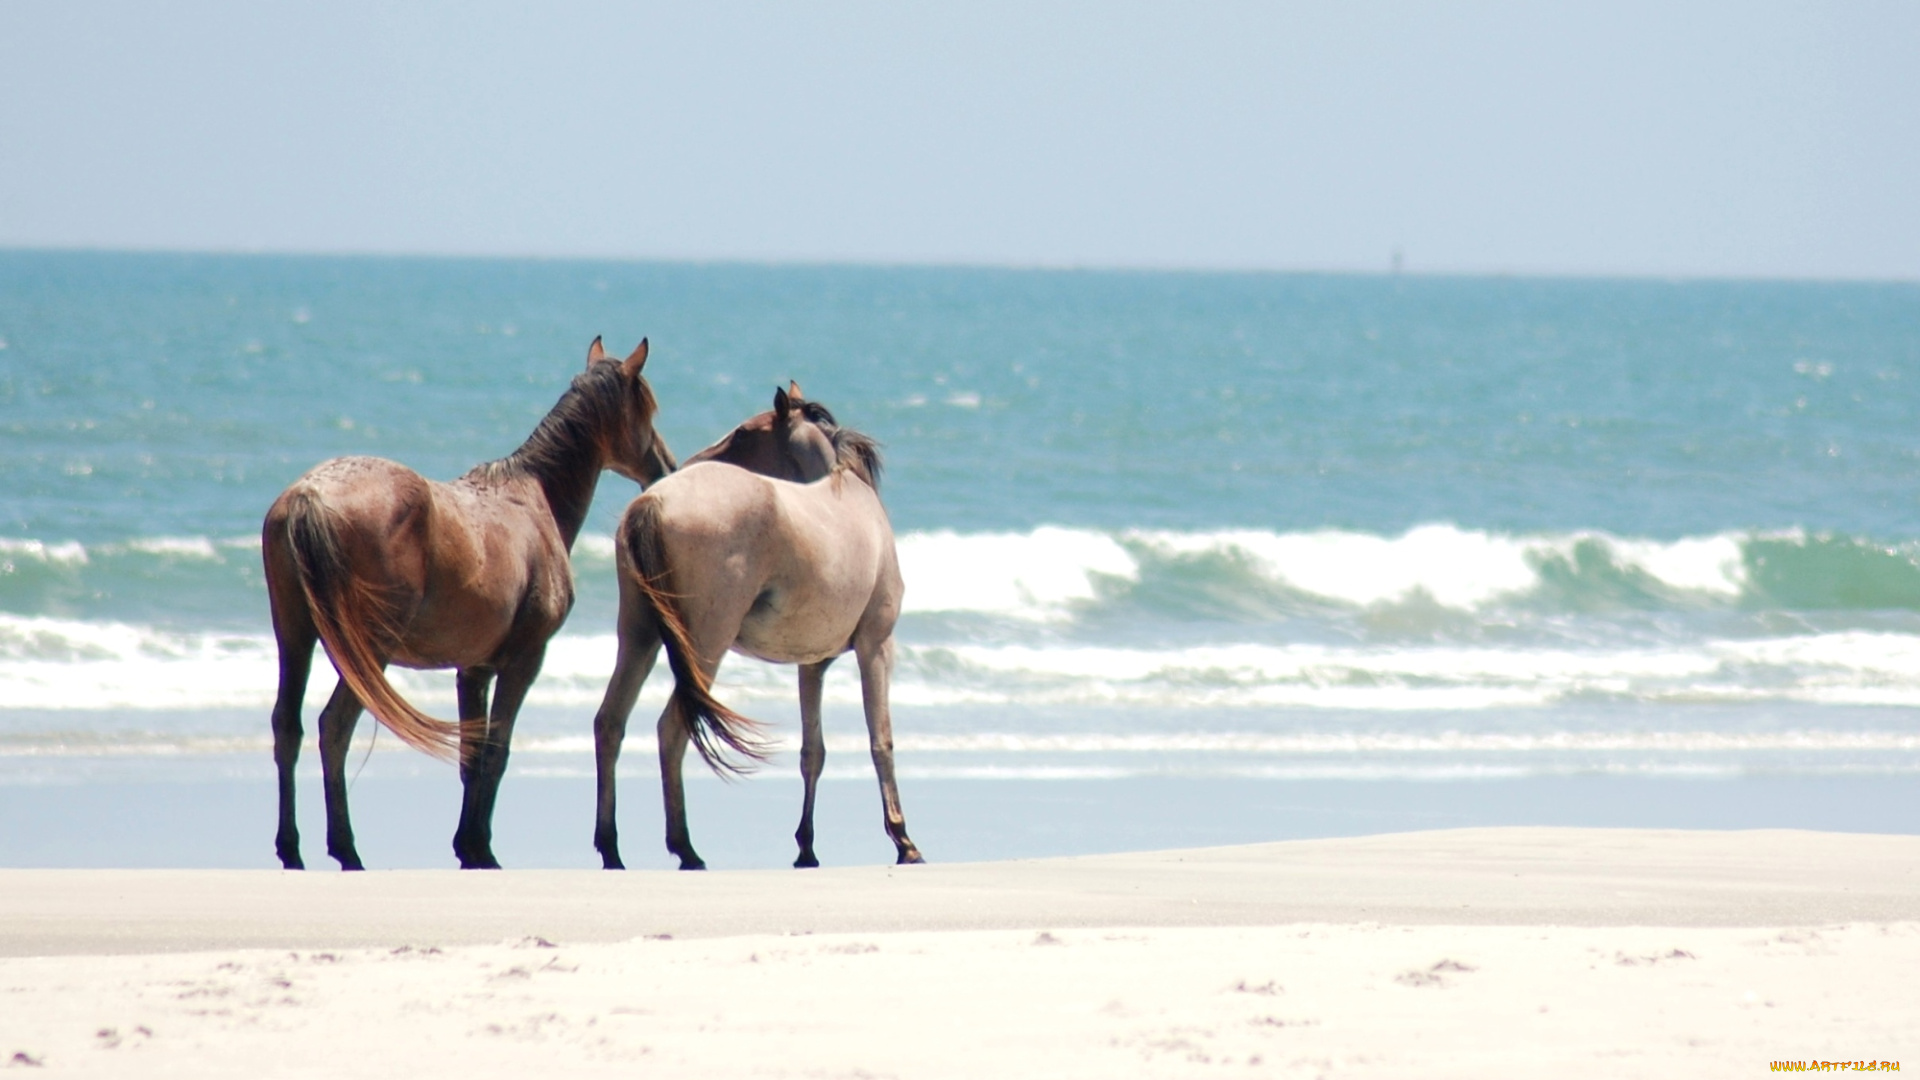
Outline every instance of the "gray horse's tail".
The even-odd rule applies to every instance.
[[[452,759],[460,752],[462,724],[428,716],[402,698],[386,678],[376,640],[393,636],[391,607],[375,586],[352,573],[329,511],[313,493],[297,489],[287,497],[287,539],[313,623],[342,679],[379,722],[410,746],[442,759]]]
[[[743,775],[768,758],[769,750],[759,735],[760,723],[730,709],[714,698],[708,677],[693,658],[694,649],[674,595],[666,589],[669,573],[660,526],[658,501],[643,496],[632,504],[622,521],[620,538],[631,563],[634,583],[653,610],[676,684],[673,693],[679,697],[692,744],[711,768],[722,774]],[[748,759],[744,765],[727,756],[728,749]]]

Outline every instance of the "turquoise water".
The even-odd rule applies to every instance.
[[[1920,778],[1920,287],[1910,284],[1620,281],[40,253],[0,255],[0,787],[146,777],[263,776],[274,674],[256,537],[264,508],[299,473],[331,455],[377,453],[442,478],[511,451],[564,389],[596,333],[622,352],[646,334],[664,436],[684,456],[760,409],[789,377],[887,447],[886,489],[909,585],[895,698],[904,782],[1077,781],[1147,777],[1467,783],[1553,776]],[[514,758],[522,774],[588,776],[588,723],[612,660],[611,525],[636,487],[609,474],[575,558],[582,598],[531,699]],[[732,659],[721,686],[744,709],[792,729],[791,672]],[[868,778],[851,671],[829,682],[830,776]],[[451,679],[407,672],[400,682],[429,708],[451,709]],[[441,768],[384,742],[368,768],[410,774]],[[643,745],[625,763],[650,793]]]

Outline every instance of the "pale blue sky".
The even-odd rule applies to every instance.
[[[1920,3],[1690,3],[1140,3],[512,4],[8,3],[0,6],[0,245],[1287,269],[1385,269],[1397,247],[1412,271],[1917,278],[1920,264]]]

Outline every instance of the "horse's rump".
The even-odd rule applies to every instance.
[[[454,757],[460,744],[461,724],[432,717],[406,702],[384,676],[384,664],[400,637],[400,613],[376,576],[356,571],[342,532],[349,527],[312,483],[302,480],[287,491],[269,514],[265,542],[270,548],[282,541],[299,578],[298,584],[314,626],[343,681],[375,717],[409,745],[443,759]],[[283,527],[283,537],[274,536],[276,523]]]
[[[709,766],[720,772],[738,774],[748,771],[752,763],[766,760],[769,752],[758,737],[759,723],[726,707],[712,695],[710,679],[697,659],[677,596],[672,590],[672,574],[666,550],[661,500],[644,494],[631,504],[619,524],[618,539],[626,565],[624,569],[653,612],[676,684],[674,693],[682,698],[690,740]],[[729,758],[722,746],[749,758],[749,764],[742,765]]]

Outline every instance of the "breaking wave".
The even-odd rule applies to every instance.
[[[1254,530],[1099,530],[1045,526],[1025,532],[908,531],[897,538],[910,613],[962,613],[1055,623],[1113,608],[1181,618],[1267,618],[1322,611],[1420,605],[1461,612],[1520,610],[1545,614],[1712,608],[1795,611],[1920,610],[1920,543],[1801,531],[1731,532],[1669,540],[1620,537],[1596,530],[1513,535],[1436,523],[1393,535],[1336,530],[1281,532]],[[200,611],[212,589],[226,605],[262,615],[257,538],[155,537],[100,544],[0,538],[0,611],[23,615],[57,615],[98,604],[134,612]],[[610,591],[611,539],[587,534],[575,549],[583,593]]]
[[[899,539],[909,612],[960,611],[1054,621],[1105,604],[1131,605],[1167,615],[1271,617],[1330,607],[1356,609],[1415,604],[1469,612],[1503,609],[1574,613],[1724,607],[1791,610],[1920,610],[1920,545],[1796,531],[1727,533],[1668,541],[1617,537],[1600,531],[1515,535],[1430,524],[1393,536],[1332,530],[1286,533],[1252,530],[1186,532],[1131,530],[1111,532],[1056,528],[1002,534],[910,533]]]

